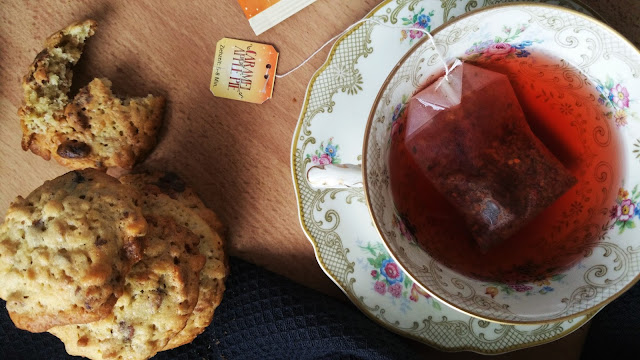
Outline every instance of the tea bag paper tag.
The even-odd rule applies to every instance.
[[[224,38],[217,42],[210,87],[211,92],[217,97],[225,98],[260,104],[271,98],[274,84],[278,58],[279,54],[273,46],[264,44],[228,38]]]

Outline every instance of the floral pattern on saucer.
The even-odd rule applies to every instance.
[[[465,53],[466,55],[465,60],[470,61],[485,61],[528,57],[531,53],[526,49],[536,43],[543,42],[540,40],[526,40],[518,42],[513,42],[528,28],[529,24],[520,24],[513,27],[503,26],[504,37],[498,35],[493,39],[474,43]]]
[[[327,143],[321,142],[319,149],[315,150],[314,154],[307,154],[306,158],[312,160],[310,161],[315,165],[341,164],[341,160],[338,155],[339,145],[335,145],[333,142],[333,137],[330,137]]]
[[[366,179],[365,191],[373,219],[385,240],[385,246],[412,279],[440,301],[467,313],[492,321],[526,324],[567,319],[596,310],[618,296],[640,279],[640,242],[635,222],[631,222],[635,207],[634,199],[619,199],[615,213],[621,232],[610,231],[609,209],[616,201],[617,190],[623,183],[631,187],[639,182],[640,170],[625,152],[640,135],[640,128],[634,121],[623,129],[617,129],[612,120],[603,116],[607,111],[598,101],[599,95],[592,79],[601,79],[615,71],[615,78],[625,78],[625,85],[607,84],[607,100],[619,108],[630,104],[629,95],[639,92],[640,80],[630,75],[638,73],[640,53],[622,37],[586,17],[552,7],[531,5],[493,7],[460,19],[434,36],[434,41],[424,41],[393,68],[393,76],[388,77],[375,100],[365,136],[366,156],[362,164]],[[464,56],[466,50],[477,46],[488,38],[495,38],[508,46],[523,31],[502,27],[506,19],[520,24],[527,23],[526,32],[532,38],[542,39],[541,50],[559,60],[551,66],[541,61],[503,61],[514,88],[526,91],[541,104],[527,103],[541,108],[557,106],[566,113],[560,122],[572,128],[563,132],[563,136],[572,137],[576,152],[584,161],[580,166],[580,187],[575,188],[576,201],[561,202],[554,221],[536,240],[550,248],[537,250],[543,254],[550,253],[556,245],[568,255],[582,258],[580,263],[568,268],[559,268],[545,257],[540,259],[547,272],[565,274],[567,280],[552,288],[528,293],[542,296],[520,296],[536,287],[529,284],[518,285],[515,292],[502,291],[500,298],[486,295],[486,283],[472,276],[466,276],[445,266],[427,252],[411,249],[413,241],[405,237],[394,223],[396,219],[389,179],[388,147],[385,140],[391,135],[394,113],[393,104],[401,103],[406,96],[411,96],[435,79],[443,69],[437,58],[447,59]],[[514,270],[525,274],[537,263],[527,260],[520,264],[512,264]],[[578,212],[582,212],[585,217],[570,219]],[[615,151],[615,159],[607,156],[608,150]],[[567,243],[557,243],[566,238]]]
[[[338,40],[333,47],[328,59],[312,77],[293,139],[292,160],[294,184],[297,196],[302,227],[313,246],[320,266],[362,312],[377,323],[399,334],[447,351],[472,351],[485,354],[503,353],[552,341],[571,333],[587,321],[593,314],[551,324],[512,326],[489,322],[470,317],[436,301],[411,283],[405,286],[406,274],[402,274],[402,281],[389,284],[385,280],[399,278],[390,262],[383,256],[373,264],[368,259],[376,260],[384,250],[384,245],[372,223],[362,189],[312,189],[306,181],[306,171],[313,163],[314,155],[319,159],[325,154],[328,141],[340,146],[336,155],[344,163],[358,164],[362,161],[362,141],[367,118],[374,98],[389,72],[380,69],[391,69],[411,47],[411,41],[397,41],[397,30],[385,28],[374,23],[363,23]],[[436,0],[385,0],[368,15],[382,23],[401,25],[404,18],[413,20],[414,15],[423,8],[432,30],[451,18],[483,6],[482,2],[467,0],[441,2]],[[554,4],[561,3],[579,11],[587,10],[572,2],[566,0],[544,1]],[[402,290],[398,298],[396,289],[389,293],[389,285],[401,284]],[[396,117],[402,115],[403,104],[387,104],[397,110]],[[508,2],[513,0],[492,0],[490,4]],[[382,285],[375,286],[378,281],[384,282],[385,290],[382,295]]]
[[[623,233],[627,229],[633,229],[637,226],[633,218],[640,218],[640,208],[638,204],[640,200],[640,192],[638,189],[638,184],[632,189],[631,193],[623,188],[620,188],[616,201],[616,205],[613,206],[611,210],[611,218],[613,221],[612,228],[616,226],[619,230],[619,233]]]
[[[541,281],[537,281],[532,284],[514,284],[492,283],[488,283],[486,289],[485,294],[491,296],[491,298],[495,298],[499,294],[510,295],[519,293],[525,296],[530,296],[539,294],[544,295],[554,291],[553,282],[559,282],[567,276],[564,274],[557,274]]]
[[[420,11],[415,12],[407,17],[402,17],[402,24],[412,28],[409,30],[401,30],[401,42],[408,38],[410,44],[415,40],[420,38],[425,35],[424,30],[431,32],[431,19],[434,15],[435,11],[431,10],[429,13],[425,14],[425,8],[421,8]]]
[[[627,125],[629,118],[636,118],[637,114],[630,111],[630,95],[628,89],[620,82],[616,82],[611,78],[607,78],[605,83],[598,83],[596,88],[600,93],[599,102],[611,110],[606,113],[607,118],[613,119],[613,120],[617,127],[623,127]]]
[[[366,258],[367,262],[373,267],[370,274],[374,282],[373,290],[381,295],[388,295],[394,298],[417,302],[421,299],[431,303],[434,309],[441,310],[441,305],[426,292],[412,282],[410,278],[405,275],[388,253],[381,243],[367,243],[367,246],[360,246],[361,249],[370,253],[370,257]]]

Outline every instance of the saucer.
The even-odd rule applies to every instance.
[[[472,351],[485,354],[502,353],[554,341],[573,332],[589,320],[595,313],[543,325],[507,325],[481,320],[462,313],[437,301],[417,286],[400,269],[387,252],[373,224],[366,205],[362,188],[313,190],[307,183],[305,173],[310,164],[360,163],[365,126],[371,106],[388,72],[398,61],[424,34],[418,31],[387,28],[372,22],[365,22],[337,40],[324,64],[314,75],[310,82],[292,143],[292,170],[302,228],[313,245],[319,265],[363,313],[382,326],[392,331],[445,351]],[[432,30],[454,17],[483,6],[472,0],[459,2],[386,0],[366,16],[382,23]],[[558,1],[538,1],[567,7],[589,14],[593,12],[573,1],[562,0]],[[484,1],[489,4],[513,2],[508,0]]]

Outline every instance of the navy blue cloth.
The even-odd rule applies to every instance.
[[[408,340],[385,330],[362,314],[352,304],[347,304],[292,282],[285,278],[233,257],[230,261],[231,271],[223,301],[216,311],[212,325],[192,343],[170,351],[160,353],[153,359],[372,359],[410,359],[417,358]],[[66,354],[63,344],[56,338],[48,333],[34,334],[15,328],[7,314],[4,300],[0,305],[0,358],[13,359],[62,359],[73,358]]]
[[[410,341],[385,330],[362,314],[352,304],[346,304],[238,259],[231,258],[230,262],[231,272],[222,304],[216,311],[213,324],[192,343],[170,351],[160,353],[153,359],[227,359],[413,359],[418,357]],[[640,336],[640,284],[636,284],[631,290],[609,305],[594,318],[582,355],[582,360],[600,359],[604,351],[614,357],[634,348]],[[0,301],[0,359],[82,359],[67,355],[61,342],[49,333],[35,334],[16,329],[7,314],[4,301]]]
[[[640,339],[640,283],[637,283],[629,290],[598,313],[591,322],[591,326],[584,345],[581,360],[621,359],[634,358],[640,357],[637,350]],[[630,353],[635,353],[635,356],[628,357]]]

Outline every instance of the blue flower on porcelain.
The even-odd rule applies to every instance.
[[[383,261],[380,269],[380,273],[384,276],[390,285],[400,282],[404,281],[404,275],[398,266],[393,260],[389,258]]]
[[[328,144],[325,148],[325,153],[329,154],[333,159],[335,157],[337,153],[337,149],[334,145],[330,144]]]

